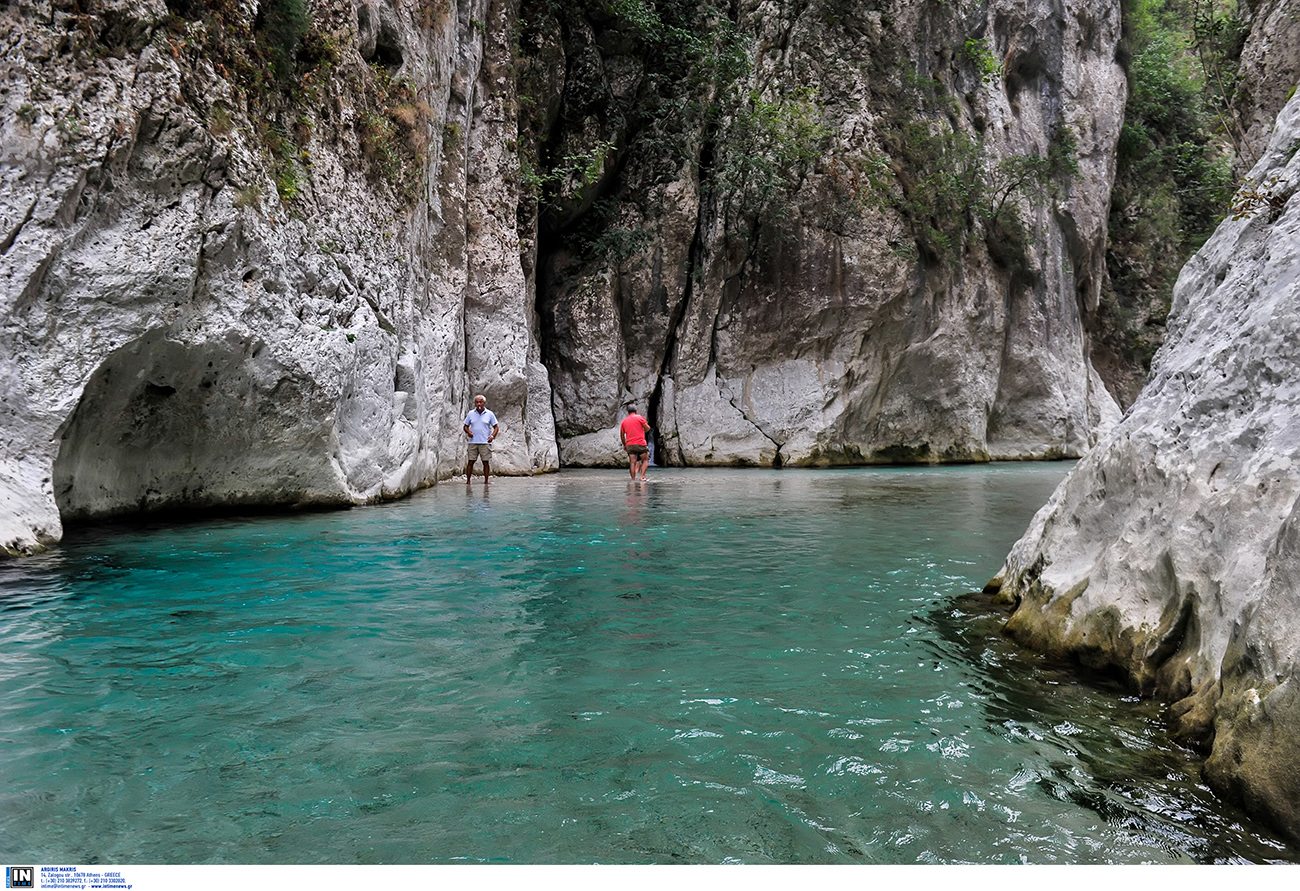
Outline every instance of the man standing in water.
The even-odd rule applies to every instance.
[[[648,421],[638,413],[633,405],[628,405],[626,418],[620,424],[620,435],[623,447],[628,455],[630,476],[635,481],[639,477],[640,481],[645,481],[649,460],[649,449],[647,443],[646,434],[649,429]]]
[[[465,470],[467,485],[471,482],[473,469],[476,459],[481,459],[483,468],[483,476],[485,484],[490,483],[490,467],[491,445],[499,430],[498,420],[492,411],[486,409],[486,401],[484,395],[475,395],[474,400],[474,409],[469,412],[464,421],[463,428],[469,440],[467,464]]]

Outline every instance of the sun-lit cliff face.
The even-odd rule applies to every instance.
[[[1114,147],[1124,97],[1118,4],[793,3],[583,2],[208,0],[45,2],[7,4],[0,123],[0,400],[0,546],[21,553],[58,539],[63,519],[154,509],[355,503],[398,496],[453,473],[464,461],[460,419],[473,392],[484,392],[503,425],[494,467],[511,474],[617,461],[619,406],[635,399],[654,421],[659,461],[692,464],[832,464],[1079,456],[1118,415],[1092,367],[1082,319],[1097,302]]]

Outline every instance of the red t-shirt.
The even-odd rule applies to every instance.
[[[627,416],[621,423],[621,429],[625,437],[627,445],[647,445],[645,434],[647,422],[643,416],[634,413]]]

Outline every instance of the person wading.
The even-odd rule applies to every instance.
[[[646,436],[650,426],[647,420],[637,412],[635,406],[629,405],[627,409],[628,415],[620,424],[620,436],[623,448],[628,455],[630,477],[635,480],[645,480],[650,457]]]
[[[484,395],[475,395],[474,400],[474,409],[469,412],[464,421],[463,428],[469,440],[467,464],[465,470],[467,485],[471,482],[473,470],[476,458],[482,461],[484,483],[490,482],[490,468],[491,446],[499,430],[498,420],[492,411],[486,409],[486,401]]]

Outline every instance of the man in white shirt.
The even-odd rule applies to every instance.
[[[498,421],[494,413],[486,409],[486,401],[484,395],[475,395],[474,400],[474,409],[469,412],[464,421],[463,428],[469,440],[467,464],[465,470],[467,486],[471,481],[473,469],[476,459],[481,459],[483,467],[483,476],[485,484],[490,482],[490,467],[491,445],[499,430]]]

